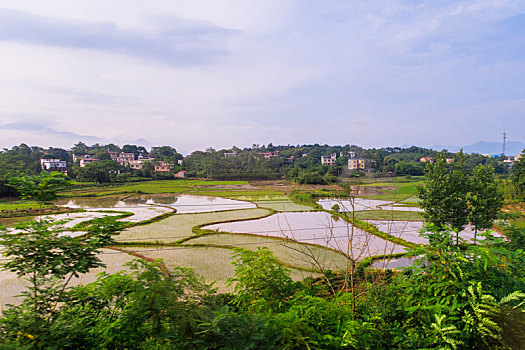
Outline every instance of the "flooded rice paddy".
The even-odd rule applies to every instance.
[[[411,211],[421,212],[424,210],[418,207],[402,206],[394,202],[390,201],[378,200],[363,198],[357,198],[353,199],[322,199],[316,202],[325,210],[330,210],[336,204],[340,207],[340,211],[347,212],[355,211],[376,210],[388,210]]]
[[[373,220],[365,220],[377,227],[380,231],[388,233],[396,237],[399,237],[410,242],[418,244],[428,244],[428,239],[421,237],[419,232],[423,227],[423,222],[419,221],[395,221]],[[468,225],[464,230],[460,232],[459,237],[471,243],[474,241],[474,228]],[[483,239],[483,238],[478,235],[478,239]],[[494,234],[498,237],[500,235]]]
[[[130,241],[157,242],[161,242],[165,243],[177,241],[186,237],[194,236],[193,228],[197,226],[213,222],[217,222],[258,218],[270,214],[268,210],[260,208],[247,209],[232,211],[221,211],[206,213],[198,213],[174,215],[148,225],[131,227],[120,233],[115,239],[120,242]]]
[[[169,269],[180,266],[192,268],[198,274],[203,277],[207,283],[215,282],[214,285],[220,292],[233,292],[233,286],[227,285],[227,280],[234,277],[234,268],[231,264],[232,256],[234,252],[230,249],[217,247],[161,247],[157,248],[147,247],[134,247],[129,249],[151,259],[163,259],[164,265]],[[299,280],[309,276],[317,276],[318,274],[295,269],[291,269],[291,277],[295,280]]]
[[[353,256],[357,260],[373,255],[400,253],[405,251],[404,247],[370,234],[348,224],[341,219],[324,212],[302,212],[298,213],[279,213],[260,219],[237,222],[222,223],[204,226],[203,228],[222,232],[243,233],[249,233],[264,236],[272,236],[295,240],[299,242],[316,244],[334,249]]]
[[[177,213],[191,213],[210,212],[252,208],[257,206],[253,203],[219,197],[169,193],[162,194],[136,195],[125,197],[86,198],[76,198],[65,201],[60,201],[56,204],[72,208],[82,208],[88,210],[120,210],[134,212],[138,212],[129,209],[136,208],[164,208],[164,211],[170,211],[166,207],[177,209]]]
[[[151,219],[176,209],[177,214],[147,225],[129,228],[114,238],[118,241],[173,242],[185,237],[195,237],[195,226],[222,232],[253,234],[250,235],[221,234],[202,236],[189,240],[186,244],[210,244],[208,247],[183,247],[128,248],[150,258],[164,258],[168,268],[178,266],[194,268],[210,282],[215,280],[222,291],[230,290],[224,282],[234,274],[230,264],[231,250],[212,245],[238,246],[250,249],[265,246],[274,251],[279,260],[292,266],[303,268],[312,267],[305,252],[314,254],[316,259],[323,262],[324,268],[343,269],[348,260],[343,254],[349,255],[358,261],[370,256],[405,252],[405,247],[393,243],[354,227],[337,217],[325,212],[313,212],[310,206],[294,203],[287,197],[265,196],[243,197],[236,200],[219,197],[169,193],[165,194],[97,197],[93,198],[73,198],[56,202],[57,205],[73,208],[83,208],[86,212],[52,215],[47,217],[53,220],[67,220],[65,227],[70,228],[81,222],[102,217],[120,215],[125,211],[134,214],[120,220],[136,223]],[[329,209],[337,203],[343,211],[386,210],[421,211],[418,207],[404,207],[389,201],[356,198],[355,201],[326,199],[317,202],[325,209]],[[382,231],[415,243],[427,243],[426,239],[418,236],[423,222],[414,222],[367,220]],[[125,253],[105,249],[99,256],[108,266],[104,269],[95,269],[75,280],[73,284],[93,282],[99,272],[113,273],[124,269],[124,263],[135,258]],[[24,281],[10,271],[0,271],[0,310],[8,303],[17,303],[15,296],[24,289]],[[391,268],[408,264],[411,259],[399,258],[386,261],[375,261],[373,267],[387,266]],[[14,222],[30,220],[36,217],[20,217],[22,218],[2,219],[1,224],[10,225]],[[312,274],[292,269],[292,275],[298,279]],[[473,238],[472,230],[467,229],[460,235],[467,239]],[[275,238],[293,239],[301,243],[295,243]],[[281,212],[268,216],[271,211],[264,207]],[[63,232],[72,235],[83,234],[80,232]],[[307,245],[303,243],[315,244],[319,246]],[[328,250],[321,247],[327,247],[334,250]]]
[[[321,247],[292,242],[287,241],[272,237],[262,237],[253,235],[227,234],[212,234],[199,236],[185,242],[185,245],[199,244],[208,245],[217,245],[233,247],[238,247],[251,250],[256,250],[262,247],[266,247],[273,252],[275,257],[281,261],[290,265],[308,269],[322,267],[324,270],[329,269],[335,271],[344,270],[347,266],[349,259],[339,252]]]
[[[107,267],[92,269],[89,273],[80,275],[78,278],[73,278],[68,286],[73,286],[90,283],[96,281],[98,274],[102,272],[111,274],[128,269],[124,264],[137,258],[126,253],[108,249],[104,249],[97,255]],[[5,309],[7,304],[11,304],[15,305],[21,303],[21,298],[17,297],[22,291],[26,289],[28,282],[23,278],[18,277],[15,272],[0,270],[0,313]]]

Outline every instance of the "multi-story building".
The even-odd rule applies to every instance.
[[[121,153],[115,152],[108,152],[110,156],[110,159],[115,161],[123,165],[129,164],[130,162],[134,160],[135,156],[133,153],[127,153],[119,152]]]
[[[131,168],[137,170],[141,170],[143,165],[144,160],[133,160],[128,163]]]
[[[131,168],[137,170],[141,170],[144,164],[145,163],[154,161],[154,158],[151,158],[143,156],[139,156],[137,160],[132,160],[127,163]]]
[[[171,171],[171,166],[168,162],[162,161],[157,161],[159,162],[155,162],[155,171],[158,172],[162,172],[166,173]]]
[[[335,153],[332,154],[327,156],[321,156],[321,163],[324,165],[328,165],[332,166],[336,164],[337,154]]]
[[[74,153],[73,158],[73,162],[75,163],[78,161],[80,167],[84,167],[88,164],[93,163],[98,161],[98,159],[94,158],[90,155],[89,154],[83,155],[75,155]]]
[[[50,170],[55,169],[59,171],[65,171],[67,168],[67,162],[59,159],[42,159],[40,160],[41,166],[41,168],[45,170]]]
[[[365,170],[365,159],[357,158],[352,158],[348,160],[348,169],[351,170]]]

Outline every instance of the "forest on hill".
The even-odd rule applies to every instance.
[[[335,183],[342,177],[359,177],[367,173],[373,176],[423,176],[426,163],[420,160],[426,157],[435,158],[440,152],[418,147],[403,148],[395,147],[365,149],[354,145],[337,146],[321,145],[274,146],[270,144],[264,146],[254,145],[250,148],[240,149],[236,147],[230,149],[216,150],[209,148],[204,151],[195,151],[185,157],[172,147],[168,146],[153,147],[149,152],[142,146],[132,145],[117,146],[113,144],[88,146],[78,142],[72,149],[30,147],[24,144],[0,151],[0,196],[12,194],[12,190],[6,185],[10,177],[26,174],[31,175],[41,172],[41,159],[58,159],[67,163],[67,173],[70,178],[79,181],[106,183],[137,181],[151,179],[167,179],[183,169],[190,177],[209,178],[227,180],[260,180],[283,179],[306,184],[322,184]],[[504,163],[505,157],[488,157],[477,154],[470,154],[465,156],[465,165],[470,173],[479,164],[490,164],[495,170],[496,174],[505,175],[509,173],[509,167]],[[135,161],[153,159],[149,162],[144,161],[138,170],[127,163],[121,163],[111,160],[109,152],[121,152],[133,154]],[[349,170],[348,159],[363,159],[364,168]],[[73,161],[74,157],[87,156],[98,160],[81,168],[78,159]],[[330,165],[323,165],[320,157],[335,155],[335,162]],[[159,162],[166,163],[169,171],[163,172],[156,171],[155,164]],[[454,158],[456,154],[444,151],[446,158]]]

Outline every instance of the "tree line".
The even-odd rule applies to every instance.
[[[195,151],[186,157],[170,146],[153,147],[148,153],[145,147],[134,145],[125,145],[121,147],[114,144],[88,146],[79,142],[69,151],[58,148],[50,148],[30,147],[24,144],[0,151],[0,196],[13,195],[13,190],[6,185],[10,177],[22,175],[34,175],[41,171],[39,159],[46,158],[60,159],[68,162],[68,176],[78,181],[102,183],[123,182],[152,179],[172,178],[174,173],[185,169],[193,177],[229,180],[261,180],[284,179],[304,184],[326,184],[338,182],[341,177],[358,177],[365,174],[361,170],[349,171],[347,165],[351,157],[365,159],[366,170],[377,175],[407,176],[420,176],[424,174],[425,165],[419,158],[426,157],[437,158],[440,152],[414,146],[407,148],[392,147],[365,149],[355,145],[333,146],[316,144],[312,145],[255,145],[243,149],[237,148],[217,150],[209,148],[204,151]],[[111,160],[108,151],[117,152],[133,153],[135,158],[142,157],[150,157],[170,164],[172,170],[166,174],[155,172],[153,163],[144,162],[141,170],[121,165]],[[463,163],[467,172],[471,175],[478,164],[491,165],[496,174],[504,176],[509,174],[508,166],[503,162],[503,158],[490,158],[475,154],[464,155]],[[88,155],[99,160],[82,168],[73,163],[72,154],[79,156]],[[335,153],[337,157],[335,165],[321,165],[321,156]],[[454,158],[456,154],[444,151],[445,158]],[[263,154],[269,152],[279,155],[265,158]]]

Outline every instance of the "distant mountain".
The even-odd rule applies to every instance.
[[[448,145],[438,145],[430,147],[435,150],[441,150],[445,149],[451,152],[458,152],[462,148],[465,153],[474,153],[485,154],[498,153],[498,154],[502,152],[502,142],[494,142],[480,141],[473,144],[464,146]],[[506,144],[505,155],[516,155],[521,153],[525,148],[525,143],[520,142],[516,141],[507,141]]]
[[[140,138],[136,140],[126,141],[122,142],[122,144],[127,144],[141,146],[148,148],[152,148],[150,147],[157,145],[153,143],[152,143],[147,140],[143,138]]]
[[[88,144],[98,143],[104,141],[96,136],[81,135],[71,132],[58,131],[54,129],[48,127],[44,125],[29,123],[19,122],[1,125],[0,124],[0,129],[9,130],[26,131],[24,132],[35,133],[41,135],[46,135],[60,138],[63,140],[68,140],[72,142],[76,142],[81,141]]]

